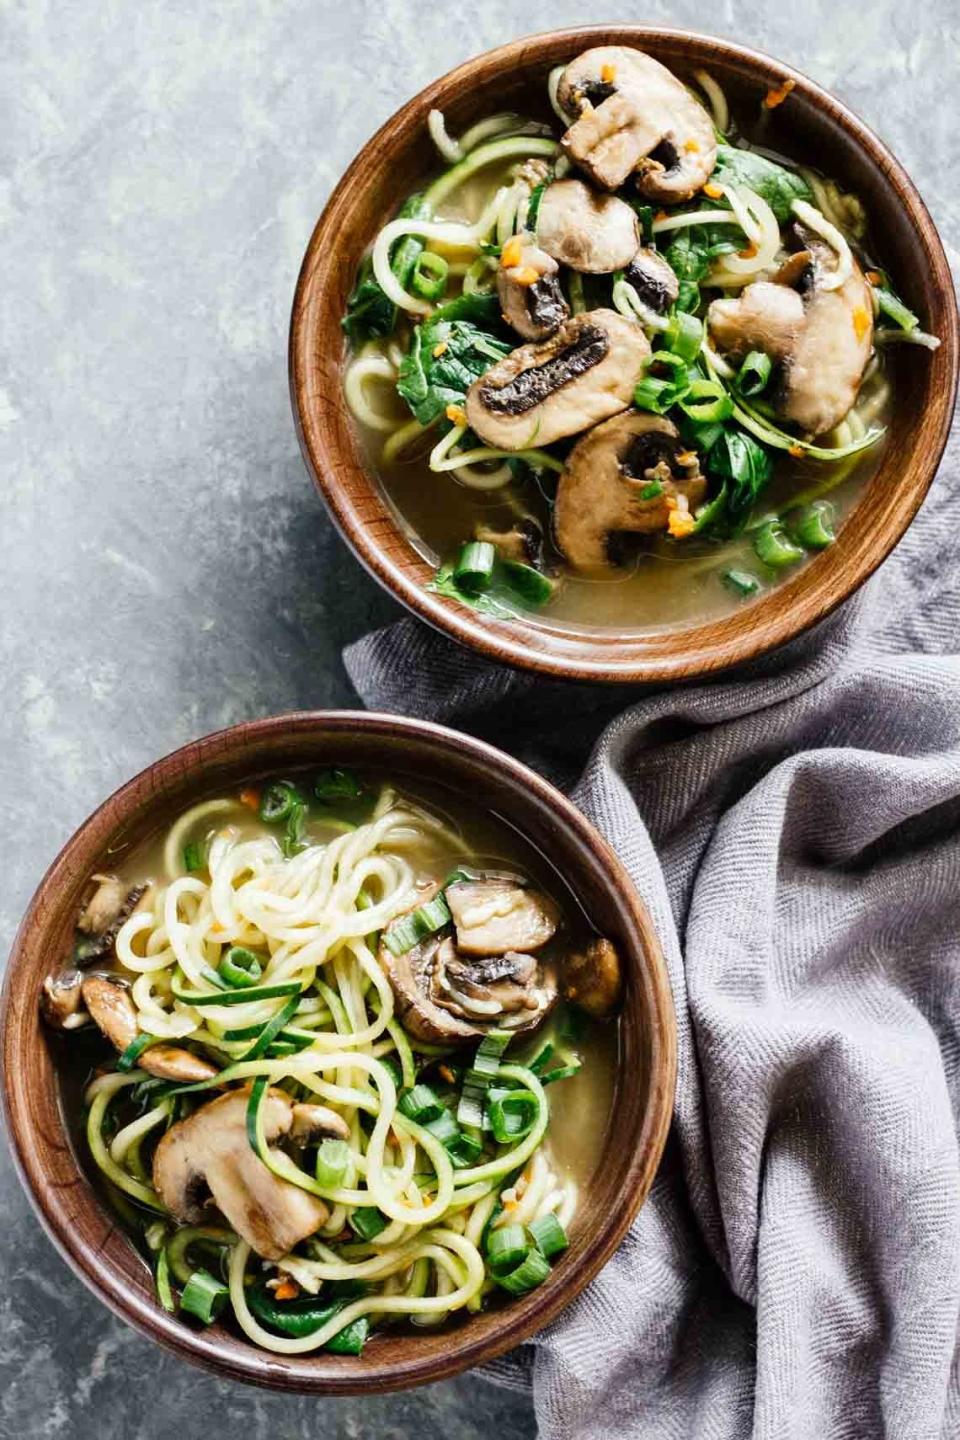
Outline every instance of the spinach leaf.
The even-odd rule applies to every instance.
[[[664,252],[664,256],[682,284],[696,285],[705,278],[714,259],[723,254],[735,251],[741,242],[741,232],[736,227],[720,224],[694,225],[678,231]]]
[[[720,183],[746,186],[766,200],[781,225],[790,218],[792,202],[797,199],[808,200],[812,198],[812,193],[807,183],[799,174],[780,165],[753,151],[720,145],[717,152],[717,160],[713,178]]]
[[[738,428],[726,427],[711,447],[706,458],[706,467],[709,474],[721,481],[720,490],[699,517],[697,528],[700,533],[711,533],[721,536],[732,536],[740,533],[747,522],[754,503],[771,478],[773,463],[769,452],[752,437]]]
[[[494,363],[510,352],[511,344],[499,335],[499,303],[495,295],[464,295],[437,309],[431,317],[415,329],[410,349],[400,367],[397,389],[421,425],[428,426],[443,415],[450,404],[462,406],[468,387]]]
[[[395,328],[397,317],[397,308],[382,289],[373,272],[371,256],[367,256],[362,262],[354,289],[347,302],[347,311],[341,323],[352,343],[358,345],[371,338],[389,336]],[[405,236],[397,240],[391,253],[391,269],[402,287],[407,290],[418,259],[424,248],[424,242],[416,236]],[[396,218],[426,218],[429,209],[421,195],[415,194],[408,198]]]

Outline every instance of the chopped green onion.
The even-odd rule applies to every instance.
[[[204,1269],[198,1269],[191,1274],[181,1294],[181,1310],[195,1316],[204,1324],[210,1324],[221,1311],[228,1297],[227,1287]]]
[[[663,492],[663,484],[659,481],[653,481],[642,488],[639,494],[639,499],[643,501],[650,500],[659,497]]]
[[[401,1093],[398,1102],[398,1109],[406,1118],[425,1126],[446,1112],[438,1097],[430,1086],[422,1082]]]
[[[582,1061],[575,1056],[569,1064],[562,1066],[556,1067],[545,1074],[541,1075],[541,1083],[545,1086],[577,1075],[582,1068]]]
[[[792,542],[787,535],[781,523],[777,520],[769,520],[755,534],[753,543],[756,554],[763,563],[774,569],[785,568],[798,562],[804,558],[804,550]]]
[[[123,1051],[116,1062],[116,1069],[121,1072],[128,1072],[135,1068],[140,1056],[148,1047],[156,1042],[156,1037],[146,1033],[139,1033]]]
[[[384,932],[383,941],[394,956],[403,955],[421,940],[441,929],[452,920],[451,914],[442,894],[438,894],[434,899],[397,920]]]
[[[526,1257],[530,1249],[530,1244],[522,1224],[509,1224],[490,1231],[486,1243],[486,1259],[489,1271],[495,1276],[518,1266]]]
[[[348,1143],[341,1139],[326,1138],[322,1141],[317,1151],[315,1172],[318,1183],[324,1187],[335,1188],[342,1184],[349,1163],[350,1153]]]
[[[751,351],[746,356],[736,376],[735,384],[741,395],[748,397],[758,396],[767,387],[772,371],[772,363],[770,357],[761,351]]]
[[[231,946],[218,965],[218,974],[230,985],[235,988],[246,988],[255,984],[262,976],[262,968],[259,958],[250,950],[241,946]]]
[[[723,582],[732,592],[745,599],[757,593],[760,588],[760,582],[757,577],[749,572],[737,569],[730,569],[723,573]]]
[[[637,408],[661,415],[676,402],[676,387],[672,381],[648,375],[636,386],[634,393],[634,403]]]
[[[482,1151],[482,1143],[462,1130],[452,1112],[444,1109],[439,1116],[425,1124],[423,1128],[430,1132],[446,1149],[456,1169],[467,1168],[473,1164]]]
[[[174,982],[171,988],[174,998],[195,1007],[218,1005],[230,1006],[251,1003],[262,1000],[301,994],[301,981],[291,980],[263,986],[253,987],[241,990],[227,990],[211,993],[199,992],[186,989]]]
[[[303,838],[308,813],[308,805],[297,795],[287,815],[285,832],[281,847],[284,857],[289,859],[297,854],[307,846]]]
[[[271,824],[286,820],[299,797],[295,786],[285,780],[266,784],[261,794],[259,814],[261,820]]]
[[[693,381],[684,395],[679,397],[677,402],[684,413],[698,423],[718,422],[728,419],[733,413],[733,402],[720,382],[713,379],[701,378]]]
[[[822,500],[802,508],[795,517],[788,517],[791,536],[808,550],[823,550],[833,544],[836,537],[833,527],[834,510],[829,501]]]
[[[352,1211],[349,1217],[350,1226],[359,1237],[366,1241],[370,1241],[387,1228],[389,1221],[377,1207],[358,1207]]]
[[[488,1109],[490,1125],[495,1139],[500,1143],[508,1143],[521,1140],[530,1133],[539,1115],[539,1104],[536,1097],[526,1092],[508,1092],[497,1092],[496,1099],[491,1093]],[[560,1077],[544,1077],[544,1084],[548,1079]]]
[[[486,1034],[478,1047],[471,1066],[466,1072],[457,1111],[457,1121],[464,1126],[479,1128],[483,1125],[485,1104],[490,1083],[496,1075],[504,1052],[509,1044],[511,1037],[509,1032],[493,1029]]]
[[[460,1127],[453,1113],[443,1108],[440,1114],[424,1124],[424,1128],[428,1130],[446,1147],[460,1138],[461,1132]]]
[[[449,269],[448,262],[439,254],[425,250],[418,255],[411,277],[410,287],[415,295],[431,302],[439,300],[445,291]]]
[[[568,1248],[569,1241],[563,1226],[553,1212],[541,1216],[529,1224],[529,1231],[538,1249],[545,1258],[550,1259]]]
[[[516,1295],[525,1293],[539,1286],[550,1275],[550,1264],[537,1248],[531,1248],[524,1259],[515,1269],[494,1276],[497,1284],[510,1293]]]
[[[176,1304],[171,1285],[168,1256],[165,1248],[161,1248],[158,1253],[154,1272],[155,1286],[158,1298],[164,1309],[170,1313],[174,1313],[176,1309]]]
[[[554,1046],[552,1042],[547,1042],[528,1067],[535,1074],[540,1075],[554,1054]]]
[[[873,292],[876,297],[880,311],[895,323],[899,328],[908,333],[917,329],[919,325],[919,319],[892,290],[883,286],[876,286]]]
[[[468,543],[464,546],[456,563],[453,574],[454,583],[467,594],[475,594],[487,590],[490,585],[497,556],[496,548],[491,542],[476,541]]]
[[[340,801],[356,801],[363,795],[364,789],[357,776],[350,769],[330,768],[319,773],[314,782],[314,794],[317,799],[325,803]]]
[[[206,847],[199,842],[190,842],[184,847],[182,856],[184,870],[189,873],[195,873],[203,870],[206,865]]]
[[[503,558],[499,565],[504,579],[521,600],[529,605],[538,606],[543,605],[552,598],[556,587],[556,582],[533,567],[521,562]]]
[[[703,324],[695,315],[679,310],[671,319],[665,333],[667,348],[686,362],[693,362],[699,353],[703,336]]]

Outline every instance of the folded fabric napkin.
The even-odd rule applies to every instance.
[[[939,478],[907,538],[865,589],[815,631],[752,667],[705,683],[658,692],[549,683],[481,661],[410,619],[370,636],[346,651],[346,666],[365,704],[456,724],[505,747],[562,785],[613,845],[650,908],[667,956],[679,1025],[679,1074],[673,1130],[654,1190],[614,1260],[556,1322],[486,1372],[502,1383],[530,1387],[545,1440],[715,1440],[889,1437],[910,1440],[960,1435],[960,1155],[960,659],[952,655],[960,636],[960,437],[955,433]]]

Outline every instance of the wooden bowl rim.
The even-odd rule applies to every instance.
[[[671,1119],[676,1079],[676,1025],[672,993],[660,944],[644,902],[613,849],[572,802],[540,775],[484,741],[430,722],[374,712],[313,711],[244,722],[190,742],[145,768],[100,804],[70,838],[49,867],[29,905],[12,946],[0,999],[0,1052],[3,1058],[2,1100],[8,1135],[19,1178],[45,1230],[74,1273],[118,1316],[170,1350],[218,1374],[270,1388],[301,1393],[337,1395],[398,1389],[444,1379],[501,1355],[550,1322],[586,1285],[615,1251],[647,1195],[661,1157]],[[66,1187],[49,1183],[35,1148],[39,1131],[23,1098],[30,1063],[17,1036],[18,1021],[29,1011],[36,1016],[38,957],[47,958],[42,916],[47,902],[78,871],[92,870],[109,839],[134,818],[164,805],[165,785],[195,780],[199,790],[211,761],[235,763],[248,754],[253,769],[262,746],[277,735],[331,737],[359,730],[369,737],[410,738],[452,761],[463,755],[503,779],[513,798],[502,808],[508,820],[530,794],[532,808],[552,817],[569,850],[581,853],[583,880],[590,872],[623,919],[628,942],[637,1024],[649,1032],[650,1072],[646,1103],[637,1117],[617,1201],[583,1233],[575,1264],[552,1285],[492,1312],[498,1323],[484,1315],[447,1334],[447,1345],[430,1359],[389,1360],[393,1340],[377,1342],[361,1360],[330,1355],[282,1356],[260,1352],[246,1340],[226,1344],[206,1331],[192,1331],[146,1296],[134,1292],[103,1250],[113,1232],[132,1243],[112,1221],[106,1238],[95,1247],[69,1212],[112,1218],[77,1163],[60,1114],[55,1144],[68,1153],[73,1177]]]
[[[569,27],[523,37],[474,56],[428,85],[391,116],[361,149],[333,191],[315,227],[302,262],[292,307],[288,354],[290,392],[295,425],[304,461],[341,535],[370,574],[421,620],[488,659],[558,678],[611,683],[665,683],[694,679],[756,658],[793,639],[829,615],[870,577],[904,535],[934,478],[948,438],[958,377],[957,304],[950,270],[937,230],[917,189],[890,149],[841,101],[798,70],[752,47],[680,27],[615,24]],[[853,148],[865,153],[909,218],[919,253],[931,272],[932,309],[927,324],[942,338],[939,350],[930,357],[920,421],[912,420],[911,460],[899,478],[896,502],[883,517],[871,549],[850,560],[843,552],[843,538],[763,599],[722,619],[662,632],[557,631],[477,614],[422,588],[430,568],[412,546],[370,470],[337,445],[325,421],[331,412],[344,411],[340,392],[308,401],[306,384],[315,329],[309,316],[308,291],[317,282],[326,289],[322,255],[336,253],[337,235],[350,226],[358,196],[364,192],[370,157],[390,139],[405,148],[422,132],[428,110],[464,93],[472,82],[493,70],[557,58],[557,51],[604,43],[677,46],[688,50],[683,63],[725,62],[765,87],[791,80],[797,93],[829,115]],[[356,478],[371,518],[364,518],[340,477],[341,470]],[[886,458],[862,494],[885,479]],[[921,423],[929,441],[918,455]],[[321,317],[339,331],[339,315]],[[820,579],[802,581],[815,565]],[[805,587],[794,604],[797,583]]]

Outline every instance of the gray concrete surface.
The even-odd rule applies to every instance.
[[[287,317],[299,260],[316,215],[345,163],[380,122],[429,79],[471,54],[524,32],[612,17],[606,0],[488,0],[482,6],[388,0],[210,0],[209,4],[0,0],[0,507],[0,627],[4,700],[0,714],[1,956],[41,872],[78,821],[124,778],[185,740],[235,720],[298,707],[346,705],[353,699],[339,659],[341,644],[397,613],[338,541],[302,469],[288,409],[285,355]],[[57,1258],[32,1215],[3,1151],[0,1244],[0,1434],[7,1440],[211,1440],[357,1436],[519,1440],[536,1432],[530,1404],[471,1376],[405,1397],[318,1402],[275,1397],[204,1376],[159,1352],[104,1311]],[[789,6],[730,0],[710,5],[652,0],[641,10],[620,5],[620,17],[687,25],[742,39],[789,60],[841,95],[891,143],[918,181],[950,244],[960,232],[953,140],[960,14],[951,0],[904,7],[893,0],[797,0]]]

